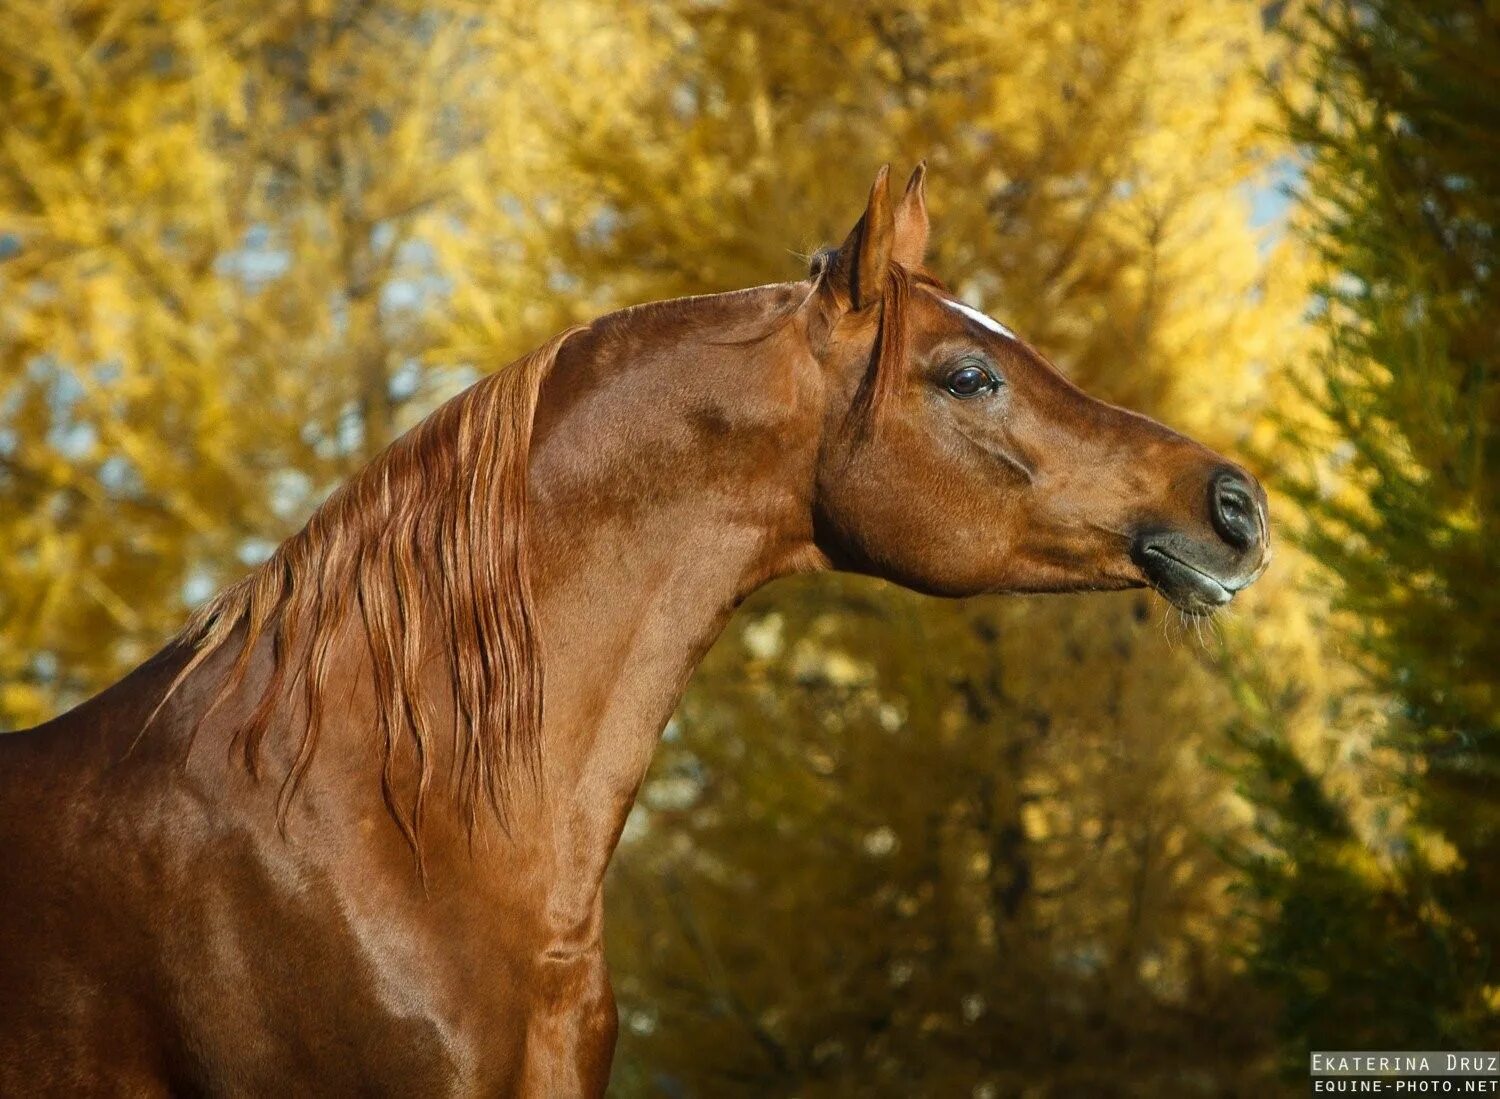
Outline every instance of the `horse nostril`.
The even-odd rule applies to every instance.
[[[1253,547],[1262,537],[1260,515],[1250,483],[1243,475],[1235,471],[1224,471],[1213,479],[1210,494],[1210,513],[1215,530],[1234,548],[1243,552]]]

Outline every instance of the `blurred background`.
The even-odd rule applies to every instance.
[[[1302,1090],[1307,1049],[1494,1048],[1500,1040],[1500,599],[1496,232],[1500,201],[1500,8],[1480,0],[1182,0],[796,3],[791,0],[9,0],[0,11],[0,728],[25,727],[76,703],[153,652],[205,597],[267,555],[342,478],[440,401],[564,327],[626,303],[801,278],[808,253],[848,231],[879,163],[929,160],[935,272],[1047,352],[1078,382],[1240,456],[1273,487],[1278,563],[1231,615],[1195,629],[1146,593],[940,602],[845,576],[779,582],[742,609],[691,685],[630,821],[608,888],[609,944],[623,1018],[613,1092],[621,1096],[930,1096],[1246,1094]]]

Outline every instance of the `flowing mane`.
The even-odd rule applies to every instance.
[[[471,829],[486,805],[507,828],[512,781],[539,777],[543,671],[532,608],[526,538],[530,441],[540,387],[571,329],[451,399],[390,445],[331,495],[302,529],[282,543],[263,564],[196,610],[176,639],[193,652],[146,723],[147,728],[187,678],[227,644],[238,646],[236,658],[207,707],[195,716],[194,733],[243,684],[259,642],[270,634],[273,665],[251,713],[232,733],[251,775],[261,775],[263,742],[274,726],[302,721],[297,751],[280,787],[277,810],[282,821],[314,757],[327,706],[326,687],[339,633],[353,619],[364,638],[383,750],[382,790],[391,815],[421,862],[420,832],[433,778],[434,716],[419,677],[424,662],[439,654],[453,692],[455,795]],[[938,284],[930,275],[892,263],[882,297],[876,346],[850,411],[858,436],[871,434],[900,382],[911,282]],[[417,789],[409,799],[397,793],[398,758],[408,749],[415,754]],[[833,255],[824,252],[811,270],[814,287],[828,275]]]
[[[273,669],[253,713],[235,733],[251,775],[259,775],[261,746],[279,706],[301,693],[306,719],[296,756],[281,786],[277,807],[282,819],[316,751],[325,703],[325,687],[336,636],[350,615],[356,615],[366,641],[384,750],[383,792],[392,816],[420,859],[419,835],[432,777],[433,716],[419,682],[420,664],[429,651],[441,652],[453,689],[457,796],[471,827],[485,803],[505,825],[511,775],[538,777],[543,673],[531,601],[527,544],[527,476],[532,428],[539,389],[571,329],[450,400],[394,442],[341,487],[257,569],[197,610],[177,638],[195,653],[174,680],[156,711],[205,660],[242,630],[237,658],[210,705],[197,716],[195,729],[242,683],[257,644],[268,631],[273,639]],[[414,750],[420,779],[409,805],[395,790],[396,757],[405,745]]]

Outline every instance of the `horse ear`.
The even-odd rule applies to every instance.
[[[902,198],[895,211],[892,256],[893,260],[908,268],[919,268],[925,261],[929,232],[929,222],[925,198],[926,160],[918,163],[907,184]]]
[[[833,258],[829,273],[829,283],[846,293],[855,310],[861,310],[882,297],[891,258],[894,235],[894,218],[888,190],[889,165],[880,168],[872,187],[865,211]]]

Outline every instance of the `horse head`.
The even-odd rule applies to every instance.
[[[1259,576],[1269,559],[1266,495],[1245,469],[1155,421],[1087,395],[1011,329],[955,297],[924,267],[928,232],[924,168],[919,166],[899,200],[892,202],[884,168],[875,181],[866,209],[840,248],[822,251],[812,263],[807,330],[828,394],[813,521],[819,546],[836,566],[881,576],[917,590],[955,596],[989,592],[1106,590],[1150,585],[1188,615],[1211,614]]]

